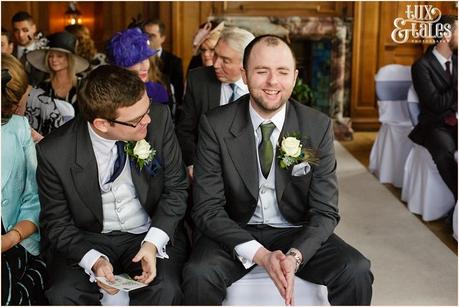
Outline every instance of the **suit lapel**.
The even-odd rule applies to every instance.
[[[286,186],[291,180],[291,174],[292,168],[283,169],[280,167],[278,158],[279,154],[279,147],[276,143],[276,152],[274,161],[275,165],[275,178],[276,194],[278,202],[280,202],[284,191]],[[298,132],[303,133],[300,129],[299,122],[296,111],[292,105],[287,101],[286,110],[286,114],[284,123],[283,128],[279,136],[278,143],[279,144],[281,143],[283,138],[286,134],[290,134],[294,132]],[[305,145],[304,144],[303,139],[301,144]]]
[[[458,79],[457,81],[458,75],[458,69],[457,56],[455,55],[452,56],[453,70],[453,84],[457,85]]]
[[[250,119],[248,103],[248,96],[245,102],[239,104],[230,129],[232,136],[225,139],[228,152],[241,178],[253,197],[258,200],[258,168],[257,163],[255,138],[252,123]]]
[[[75,165],[71,167],[71,171],[75,187],[84,204],[91,210],[101,224],[103,223],[102,200],[99,185],[97,164],[87,126],[87,123],[80,118],[77,118],[76,148],[76,154]]]
[[[149,177],[148,173],[144,170],[140,171],[136,163],[128,157],[127,157],[129,164],[130,162],[131,174],[132,180],[137,193],[138,199],[143,206],[146,202],[148,194],[148,189]],[[151,145],[154,149],[154,145],[150,137],[150,131],[149,129],[146,138],[145,138]]]

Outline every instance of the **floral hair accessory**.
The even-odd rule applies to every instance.
[[[314,150],[309,148],[304,148],[300,141],[301,137],[300,133],[291,133],[284,136],[282,141],[279,147],[279,164],[282,169],[290,168],[290,166],[298,164],[304,162],[315,165],[319,165],[319,159],[316,154]]]

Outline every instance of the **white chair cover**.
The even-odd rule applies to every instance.
[[[417,93],[416,93],[413,84],[409,89],[407,99],[409,116],[413,126],[416,126],[418,122],[418,117],[420,112],[419,105],[419,101]]]
[[[438,172],[438,170],[428,150],[422,146],[413,143],[413,147],[406,161],[404,168],[405,171],[403,179],[403,185],[401,198],[408,203],[408,208],[411,212],[422,215],[423,220],[430,221],[438,219],[446,215],[454,207],[454,197],[452,193],[446,185]],[[409,89],[408,96],[408,108],[413,125],[418,124],[419,106],[419,100],[413,86]]]
[[[456,202],[456,205],[454,209],[453,216],[453,236],[456,240],[457,242],[458,238],[458,206]]]
[[[272,306],[276,305],[281,306],[285,303],[274,284],[264,269],[257,266],[242,278],[227,288],[227,298],[223,301],[223,305],[230,306]],[[296,305],[329,305],[327,296],[328,292],[326,287],[305,281],[295,276],[294,301]]]
[[[432,221],[443,217],[454,207],[455,203],[454,197],[452,193],[441,178],[429,152],[422,146],[415,144],[410,152],[405,165],[405,173],[403,181],[402,196],[402,200],[407,202],[410,212],[421,215],[424,221]]]
[[[261,268],[257,266],[240,280],[232,284],[227,290],[227,296],[222,305],[235,306],[244,306],[256,305],[260,306],[279,305],[284,305],[284,302],[277,289],[265,271]],[[329,305],[328,298],[328,292],[326,287],[305,281],[295,276],[295,305]],[[100,303],[105,306],[129,306],[129,297],[128,292],[120,291],[114,295],[110,295],[101,289],[100,291],[103,295]]]
[[[106,306],[129,306],[130,301],[128,292],[122,291],[120,291],[114,295],[110,295],[106,292],[104,290],[100,289],[99,291],[103,294],[103,296],[101,300],[101,305]]]
[[[371,150],[369,165],[369,170],[374,173],[381,183],[390,183],[397,187],[402,187],[403,181],[405,161],[412,147],[412,142],[407,138],[413,127],[399,126],[394,126],[386,124],[383,124],[380,129]]]
[[[404,162],[410,151],[413,143],[408,139],[408,135],[413,128],[410,117],[406,100],[411,81],[410,67],[396,64],[392,64],[383,67],[379,70],[375,77],[378,102],[379,120],[382,124],[372,148],[370,155],[369,170],[377,176],[380,182],[385,183],[390,183],[397,187],[401,187],[403,182]]]

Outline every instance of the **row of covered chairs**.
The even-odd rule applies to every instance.
[[[415,144],[407,137],[418,121],[419,109],[419,100],[412,84],[410,67],[397,64],[391,64],[381,68],[375,76],[376,90],[378,101],[379,119],[381,126],[371,151],[369,167],[370,171],[376,175],[381,183],[390,183],[395,186],[402,188],[402,200],[406,202],[409,210],[414,213],[421,215],[423,220],[430,221],[444,217],[455,205],[454,197],[440,176],[429,152],[422,146]]]
[[[284,302],[273,282],[269,277],[264,269],[256,266],[252,271],[236,282],[231,285],[227,290],[227,295],[222,304],[226,306],[283,306]],[[326,286],[315,284],[304,280],[295,276],[294,287],[294,299],[295,305],[302,306],[329,306],[328,293]],[[100,290],[104,296],[101,300],[101,304],[105,306],[129,306],[129,299],[128,292],[120,291],[114,295],[108,295],[104,290]]]

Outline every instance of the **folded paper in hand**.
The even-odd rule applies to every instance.
[[[127,275],[125,274],[121,274],[123,275],[115,275],[115,281],[113,282],[108,281],[105,277],[96,277],[97,280],[113,288],[128,292],[132,290],[138,289],[147,286],[146,284],[139,282],[136,281],[132,279]]]

